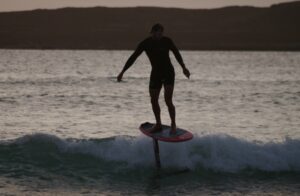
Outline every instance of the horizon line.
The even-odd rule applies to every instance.
[[[71,9],[80,9],[99,8],[118,9],[140,8],[153,8],[170,9],[189,10],[215,10],[220,9],[237,7],[240,8],[257,8],[259,9],[270,8],[273,6],[279,5],[282,4],[287,4],[285,3],[278,3],[268,6],[262,6],[242,5],[237,5],[223,6],[211,8],[191,8],[177,7],[157,6],[79,6],[68,6],[53,8],[42,8],[30,9],[18,10],[4,11],[0,11],[0,13],[22,12],[26,12],[44,10],[52,10]]]

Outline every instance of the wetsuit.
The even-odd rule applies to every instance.
[[[181,56],[178,50],[171,39],[167,37],[163,37],[160,39],[153,39],[152,37],[148,37],[140,43],[135,51],[131,56],[126,63],[124,68],[127,69],[131,66],[139,55],[144,51],[145,51],[150,61],[152,68],[150,79],[149,88],[154,89],[160,89],[164,85],[174,85],[175,75],[174,69],[169,56],[169,49],[173,52],[178,62],[184,67],[184,64]]]

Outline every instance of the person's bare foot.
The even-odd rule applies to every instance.
[[[170,135],[175,135],[176,133],[176,125],[174,124],[171,125]]]
[[[160,124],[156,124],[152,126],[149,131],[150,133],[154,133],[162,131],[162,125]]]

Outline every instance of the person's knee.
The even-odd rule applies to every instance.
[[[174,107],[172,100],[173,99],[165,99],[166,105],[169,107]]]
[[[156,97],[151,97],[151,103],[156,105],[157,103],[158,105],[158,98]]]

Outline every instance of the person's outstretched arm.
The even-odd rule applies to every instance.
[[[190,73],[188,69],[186,67],[183,61],[183,59],[179,51],[175,45],[172,40],[170,40],[171,44],[170,48],[179,64],[180,64],[183,70],[184,75],[188,78],[190,77]]]
[[[122,79],[123,75],[126,71],[128,69],[131,67],[137,58],[143,51],[144,50],[142,44],[143,43],[140,43],[134,52],[129,58],[125,64],[120,74],[119,74],[117,78],[117,79],[119,83]]]

